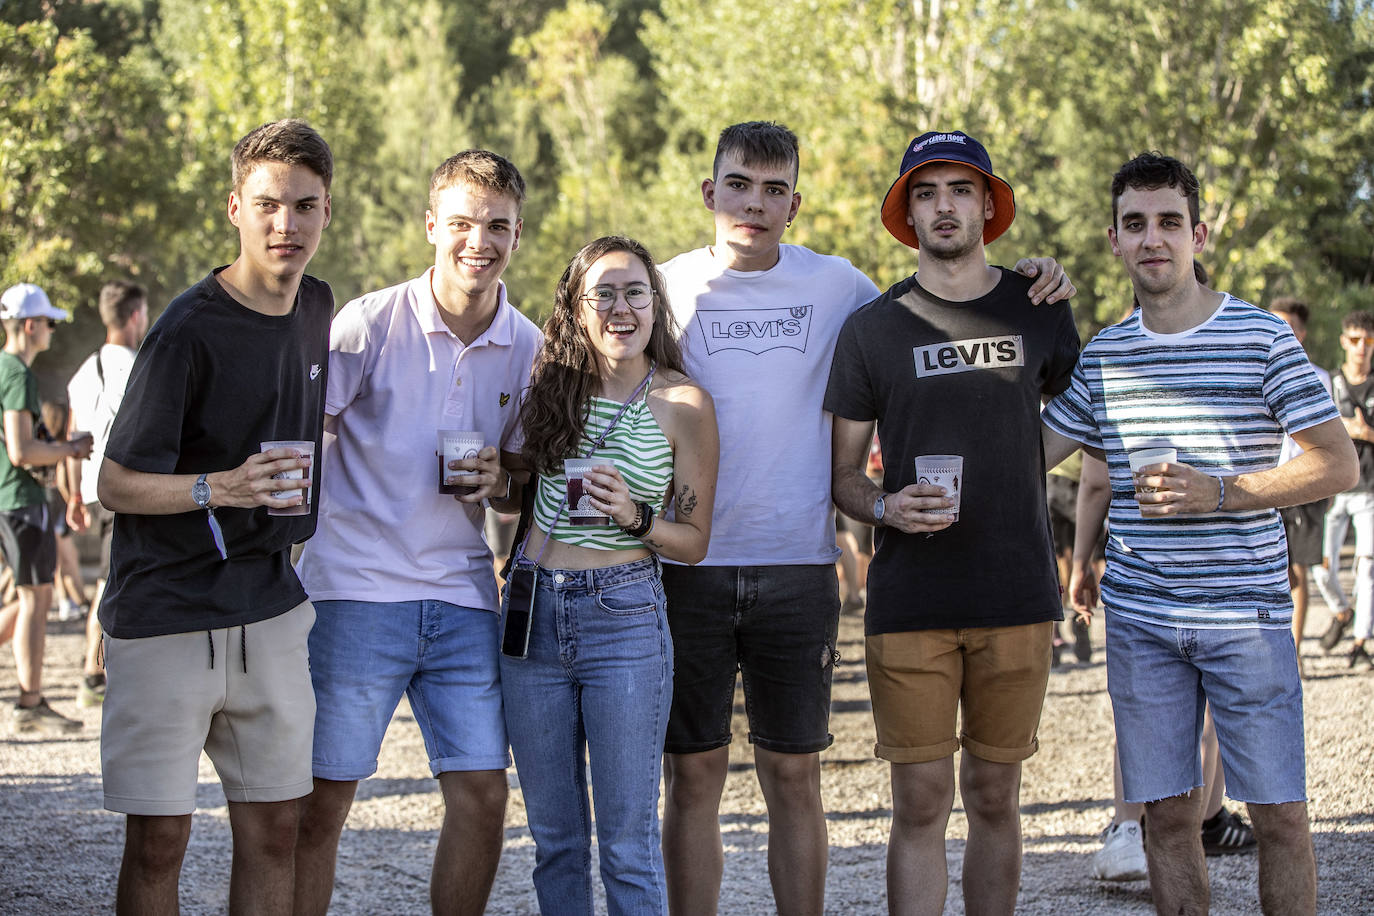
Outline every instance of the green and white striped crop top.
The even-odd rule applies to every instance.
[[[628,486],[631,500],[649,502],[661,516],[673,475],[673,454],[671,445],[659,426],[648,405],[645,395],[627,409],[603,446],[590,456],[592,460],[614,463]],[[642,541],[624,533],[613,522],[603,525],[571,525],[566,505],[554,526],[555,516],[566,489],[566,479],[561,470],[555,475],[540,476],[534,507],[534,519],[542,531],[551,532],[554,539],[577,546],[609,550],[624,550],[644,547]],[[589,413],[577,457],[582,457],[620,409],[621,402],[593,396],[589,403]]]

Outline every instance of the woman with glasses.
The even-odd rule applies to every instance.
[[[665,913],[666,897],[657,812],[660,763],[672,692],[672,648],[658,558],[697,563],[707,554],[719,445],[710,395],[686,377],[672,314],[650,253],[634,240],[608,236],[586,246],[571,260],[559,283],[544,339],[522,407],[523,457],[538,476],[530,535],[519,550],[503,602],[505,628],[501,669],[507,727],[536,849],[534,881],[542,913],[593,913],[590,840],[594,810],[602,876],[610,913]],[[574,485],[571,503],[564,463],[582,458],[590,468]]]

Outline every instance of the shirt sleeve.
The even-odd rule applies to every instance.
[[[1289,330],[1285,328],[1276,334],[1267,360],[1263,384],[1264,397],[1270,411],[1288,433],[1304,430],[1340,416],[1330,395],[1315,371],[1301,346]]]
[[[337,416],[358,397],[368,372],[375,363],[375,355],[369,352],[369,329],[363,314],[362,300],[355,300],[344,307],[334,318],[330,328],[330,344],[325,407],[325,414]]]
[[[871,376],[865,363],[862,349],[859,342],[856,315],[851,315],[843,325],[836,346],[824,401],[824,408],[835,415],[847,419],[866,422],[877,419],[877,408]]]
[[[1081,344],[1071,307],[1067,302],[1054,305],[1059,311],[1053,346],[1053,354],[1045,384],[1041,391],[1046,395],[1055,396],[1069,387],[1078,361]]]
[[[177,470],[186,408],[194,385],[192,370],[186,355],[191,345],[164,334],[149,334],[138,353],[121,406],[110,432],[105,455],[125,468],[146,473],[173,473]]]
[[[36,395],[31,395],[29,381],[33,378],[32,373],[23,371],[22,366],[7,360],[0,372],[0,411],[32,411],[32,401]]]
[[[1092,407],[1091,391],[1087,377],[1086,366],[1088,359],[1085,353],[1078,361],[1071,374],[1067,387],[1053,398],[1041,414],[1042,420],[1049,429],[1065,437],[1094,448],[1102,448],[1102,437]]]

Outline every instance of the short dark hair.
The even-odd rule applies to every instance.
[[[1307,304],[1294,297],[1281,297],[1274,300],[1271,304],[1269,310],[1275,313],[1283,313],[1295,316],[1304,328],[1308,325],[1310,318],[1310,310]]]
[[[1374,314],[1364,310],[1356,310],[1349,313],[1342,319],[1342,333],[1352,330],[1358,330],[1368,333],[1374,333]]]
[[[526,198],[526,186],[522,175],[513,163],[496,153],[482,149],[468,149],[451,156],[437,167],[431,177],[429,189],[429,209],[436,212],[439,193],[443,190],[456,185],[466,185],[507,195],[515,201],[518,213]]]
[[[123,327],[146,303],[147,292],[144,286],[128,280],[120,280],[108,281],[101,289],[99,299],[99,312],[103,324],[108,328],[115,329]]]
[[[1113,177],[1111,185],[1112,223],[1116,227],[1118,219],[1118,200],[1128,187],[1137,190],[1152,190],[1168,186],[1177,190],[1186,198],[1191,224],[1194,228],[1200,221],[1199,184],[1193,172],[1180,161],[1156,151],[1149,151],[1141,154],[1122,165]]]
[[[238,192],[254,167],[263,162],[280,162],[292,165],[304,165],[320,177],[328,191],[332,180],[333,162],[331,150],[321,135],[301,119],[292,118],[264,124],[250,132],[238,141],[231,156],[231,176],[233,189]]]
[[[720,134],[713,163],[712,174],[713,179],[717,177],[722,158],[726,155],[736,155],[742,164],[749,167],[792,167],[792,183],[795,187],[799,171],[799,142],[797,136],[786,126],[770,121],[750,121],[727,126]]]

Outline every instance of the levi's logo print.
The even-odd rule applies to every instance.
[[[1022,335],[999,336],[946,342],[913,348],[916,378],[922,378],[979,370],[1025,366]]]
[[[811,305],[777,309],[698,310],[695,316],[704,338],[708,355],[730,349],[746,351],[758,355],[777,348],[789,348],[805,353],[814,309]]]

